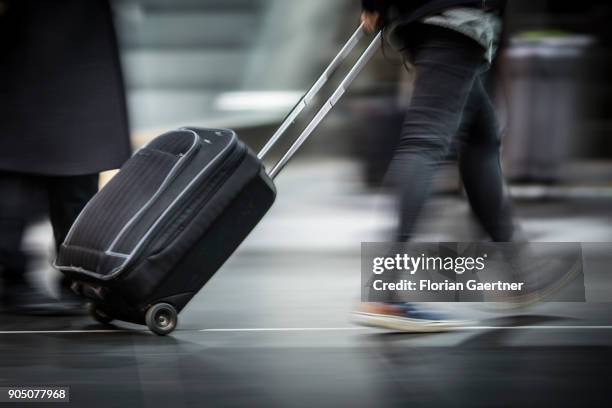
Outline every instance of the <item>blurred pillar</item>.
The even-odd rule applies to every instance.
[[[509,178],[516,181],[551,182],[559,181],[561,166],[571,158],[572,147],[577,136],[575,130],[580,117],[581,106],[579,100],[580,75],[584,67],[584,56],[589,45],[593,42],[591,37],[586,36],[539,34],[533,34],[514,37],[504,56],[508,79],[508,105],[509,133],[505,141],[504,157],[506,162],[506,173]]]
[[[307,0],[268,0],[256,45],[253,49],[249,61],[243,89],[256,90],[274,90],[297,89],[307,87],[332,56],[337,52],[337,32],[342,26],[343,20],[346,16],[346,6],[352,0]],[[358,25],[358,15],[354,15],[355,25]]]

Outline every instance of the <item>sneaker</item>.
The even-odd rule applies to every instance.
[[[402,304],[394,303],[361,303],[357,310],[353,312],[352,318],[355,323],[364,326],[375,327],[401,331],[410,333],[443,332],[464,326],[467,322],[451,319],[439,312],[429,311],[422,308],[418,305],[413,303],[406,303]]]

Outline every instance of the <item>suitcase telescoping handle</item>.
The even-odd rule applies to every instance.
[[[300,114],[312,101],[328,80],[342,64],[346,58],[364,36],[364,32],[361,25],[353,34],[321,75],[312,86],[301,98],[291,111],[285,118],[280,126],[258,154],[258,158],[263,159],[264,157],[277,142]]]
[[[273,180],[281,171],[343,95],[354,80],[380,47],[382,34],[379,32],[374,38],[336,89],[287,151],[268,173]],[[311,88],[305,94],[287,116],[278,129],[258,154],[258,158],[263,159],[270,150],[282,136],[300,114],[312,101],[328,80],[341,65],[365,34],[361,25],[354,33]]]

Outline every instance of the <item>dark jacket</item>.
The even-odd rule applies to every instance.
[[[362,7],[364,10],[382,12],[386,11],[389,7],[393,6],[397,7],[406,12],[417,9],[430,1],[430,0],[366,0],[362,0]]]
[[[127,121],[125,98],[110,5],[107,0],[2,0],[4,6],[0,12],[0,170],[47,175],[83,175],[120,167],[131,153]]]
[[[505,7],[506,0],[361,0],[362,8],[367,11],[380,13],[383,18],[383,24],[389,24],[394,20],[398,20],[407,24],[418,20],[428,15],[433,14],[452,7],[475,7],[502,12]]]

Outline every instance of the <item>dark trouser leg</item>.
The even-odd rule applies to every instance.
[[[464,109],[475,81],[483,67],[482,48],[470,39],[443,29],[432,30],[426,29],[427,35],[412,48],[413,63],[416,68],[416,78],[412,100],[405,119],[400,141],[387,176],[387,182],[394,187],[399,201],[400,218],[397,240],[408,241],[411,237],[417,217],[429,193],[432,178],[439,164],[447,154],[461,124]]]
[[[514,227],[512,217],[511,204],[505,186],[500,163],[500,137],[493,106],[480,78],[476,81],[469,98],[465,111],[465,118],[460,132],[459,157],[459,167],[469,201],[474,213],[485,230],[494,242],[507,242],[512,239]]]
[[[35,177],[9,172],[0,172],[0,275],[4,284],[8,286],[25,284],[26,279],[25,275],[27,263],[26,255],[22,250],[22,240],[25,229],[33,214],[34,204],[41,202],[41,190]],[[5,287],[6,292],[10,291],[9,287]]]
[[[48,177],[47,190],[49,205],[49,213],[55,239],[56,251],[59,251],[59,248],[65,239],[72,225],[83,208],[98,190],[98,185],[99,177],[97,173],[92,175],[70,176],[58,176]],[[65,287],[69,286],[69,281],[62,279],[62,286]]]
[[[431,181],[441,161],[446,157],[462,123],[465,106],[476,79],[484,67],[483,50],[479,45],[468,38],[441,28],[432,29],[423,26],[407,35],[408,39],[414,42],[410,49],[410,57],[416,69],[416,77],[411,103],[406,115],[399,144],[389,169],[386,181],[395,191],[399,207],[399,220],[396,240],[401,242],[410,241],[419,214],[430,191]],[[402,302],[393,294],[389,296],[388,302]],[[392,279],[391,274],[385,274],[382,279]]]

